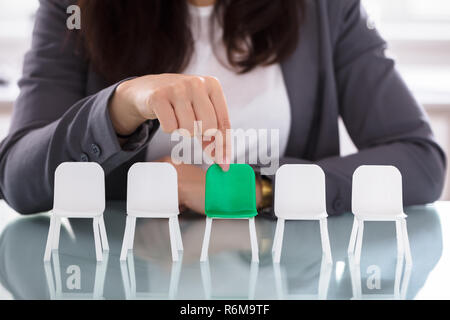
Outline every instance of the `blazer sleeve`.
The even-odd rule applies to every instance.
[[[111,123],[107,107],[109,100],[118,84],[106,88],[91,96],[86,96],[85,90],[87,80],[88,62],[78,53],[75,37],[68,37],[69,32],[66,26],[66,9],[71,1],[49,0],[41,0],[37,14],[32,39],[32,45],[24,59],[23,75],[19,82],[20,94],[14,106],[13,117],[9,133],[0,146],[0,191],[7,203],[19,213],[27,214],[51,209],[53,201],[53,182],[55,169],[63,161],[93,161],[99,163],[107,174],[117,167],[131,158],[142,149],[158,126],[157,122],[148,122],[142,125],[125,146],[120,146]]]
[[[446,161],[445,154],[436,142],[424,111],[411,94],[395,67],[394,61],[385,55],[386,43],[371,25],[359,0],[328,1],[335,7],[332,11],[336,27],[334,34],[334,51],[333,55],[336,83],[339,100],[339,112],[351,138],[358,149],[357,153],[346,156],[338,156],[322,159],[315,162],[325,171],[327,182],[327,209],[329,214],[335,214],[351,210],[351,193],[353,172],[359,166],[364,164],[396,166],[402,172],[403,182],[403,200],[405,206],[433,202],[439,198],[444,184]],[[279,164],[294,163],[310,163],[307,159],[283,158]]]

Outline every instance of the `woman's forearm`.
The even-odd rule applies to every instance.
[[[411,138],[387,144],[364,149],[354,154],[342,157],[336,156],[322,159],[315,162],[297,158],[286,157],[280,158],[280,166],[284,164],[303,164],[314,163],[318,165],[324,170],[326,177],[326,197],[328,214],[338,214],[351,211],[352,177],[354,170],[361,165],[394,165],[400,170],[403,180],[403,202],[405,206],[412,205],[430,203],[437,200],[440,196],[445,177],[445,157],[439,147],[431,141]],[[268,177],[273,180],[274,176]]]
[[[144,147],[157,127],[151,128],[152,123],[143,126],[133,139],[133,148],[129,148],[125,151],[120,146],[110,120],[107,107],[109,100],[115,89],[114,85],[78,102],[68,109],[58,120],[45,124],[38,124],[24,128],[13,128],[10,134],[0,147],[0,188],[6,201],[19,213],[28,214],[51,209],[53,201],[53,182],[55,169],[62,161],[93,161],[99,163],[107,174],[117,167],[131,158]],[[19,98],[18,104],[23,103]]]

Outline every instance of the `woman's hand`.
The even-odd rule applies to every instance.
[[[204,203],[205,205],[205,186],[206,172],[201,168],[194,165],[186,164],[174,164],[169,156],[158,160],[162,162],[167,162],[173,165],[177,171],[178,179],[178,189],[179,203],[181,207],[186,207],[196,212],[201,213],[205,213]],[[256,197],[257,207],[259,207],[261,200],[261,186],[258,179],[256,179]]]
[[[123,82],[118,86],[109,106],[110,116],[116,132],[123,135],[131,134],[144,122],[149,119],[158,119],[164,132],[171,133],[178,129],[185,129],[192,137],[194,133],[194,121],[202,121],[202,135],[213,136],[216,144],[212,157],[224,170],[228,170],[231,154],[231,143],[227,136],[227,130],[231,128],[226,101],[219,81],[213,77],[194,76],[179,74],[162,74],[160,75],[148,75]],[[203,148],[207,148],[208,144],[203,143]],[[221,137],[217,138],[220,133]]]

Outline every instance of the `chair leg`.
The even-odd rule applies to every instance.
[[[59,246],[60,233],[61,225],[61,218],[59,217],[55,217],[54,234],[52,242],[52,250],[57,250]]]
[[[284,230],[285,222],[286,220],[284,219],[283,218],[281,222],[280,220],[280,229],[278,234],[277,245],[277,246],[281,246],[282,244],[282,243],[284,236]]]
[[[350,254],[354,254],[356,242],[358,231],[358,221],[356,217],[354,217],[353,221],[353,225],[350,239],[347,252]]]
[[[103,260],[103,256],[101,244],[100,235],[99,228],[100,230],[99,223],[99,217],[94,217],[93,220],[93,227],[94,235],[95,249],[96,257],[97,261],[101,261]]]
[[[397,247],[397,256],[399,259],[404,257],[404,240],[403,233],[402,224],[400,220],[396,220],[395,222],[396,226]]]
[[[183,251],[184,250],[183,245],[181,233],[179,222],[179,219],[177,215],[174,219],[175,231],[176,231],[177,239],[177,247],[179,251]]]
[[[355,262],[359,267],[360,263],[361,257],[362,244],[363,240],[364,222],[363,220],[358,219],[358,229],[356,245],[355,254]]]
[[[174,217],[170,217],[172,218],[169,218],[169,225],[170,241],[172,256],[172,260],[174,261],[178,261],[179,259],[177,245],[177,234],[175,230],[175,224]]]
[[[208,253],[210,238],[211,229],[212,225],[212,221],[213,219],[209,217],[207,217],[206,220],[206,224],[204,237],[203,241],[201,254],[200,261],[202,262],[206,261],[208,257]]]
[[[325,261],[328,263],[332,263],[332,258],[331,249],[327,224],[327,218],[323,218],[325,219],[320,219],[319,224],[320,222],[320,231],[321,235],[322,249],[325,256]]]
[[[49,231],[48,233],[46,246],[44,256],[44,261],[50,261],[51,257],[52,246],[54,242],[53,239],[54,239],[54,235],[56,218],[57,217],[53,216],[50,219]]]
[[[273,240],[272,251],[272,255],[275,251],[276,247],[279,236],[279,232],[281,224],[280,219],[277,219],[277,222],[274,236]]]
[[[405,254],[406,262],[407,265],[412,265],[412,257],[410,247],[409,239],[407,230],[406,219],[402,219],[401,221],[402,225],[403,237]]]
[[[255,223],[255,219],[254,217],[249,219],[249,227],[250,237],[252,252],[252,262],[259,262],[259,254],[257,238]]]
[[[279,233],[275,250],[274,255],[273,262],[276,263],[280,263],[280,262],[282,247],[284,232],[285,219],[279,218],[278,220],[280,224],[280,226]]]
[[[126,220],[126,224],[123,239],[121,252],[120,259],[121,261],[125,261],[126,260],[128,251],[130,249],[129,240],[131,231],[132,233],[131,227],[132,217],[128,215],[127,214]]]
[[[132,216],[130,218],[130,230],[128,242],[128,250],[133,249],[134,247],[135,233],[137,218],[138,217]]]
[[[101,240],[102,247],[103,251],[109,251],[109,247],[106,230],[103,214],[99,219],[99,224]]]

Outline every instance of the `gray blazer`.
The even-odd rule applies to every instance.
[[[389,164],[397,166],[403,175],[405,205],[429,203],[439,198],[443,186],[446,157],[434,138],[425,114],[395,69],[394,61],[384,55],[386,43],[375,30],[368,27],[367,16],[361,8],[359,0],[308,0],[305,21],[301,28],[299,45],[295,52],[281,64],[290,102],[292,117],[291,131],[287,149],[280,163],[316,163],[325,170],[327,182],[327,207],[330,215],[351,209],[351,180],[353,171],[361,164]],[[109,118],[107,104],[117,85],[109,86],[77,52],[75,43],[66,37],[66,7],[74,1],[43,0],[37,13],[31,48],[25,57],[23,75],[19,83],[21,91],[15,105],[9,134],[0,146],[0,191],[7,203],[23,215],[51,209],[53,200],[53,175],[58,164],[65,161],[96,161],[106,170],[107,199],[125,199],[127,170],[133,162],[143,161],[148,143],[159,126],[158,121],[148,121],[140,128],[124,147],[120,147]],[[345,157],[339,155],[338,116],[343,119],[349,133],[359,152]]]

